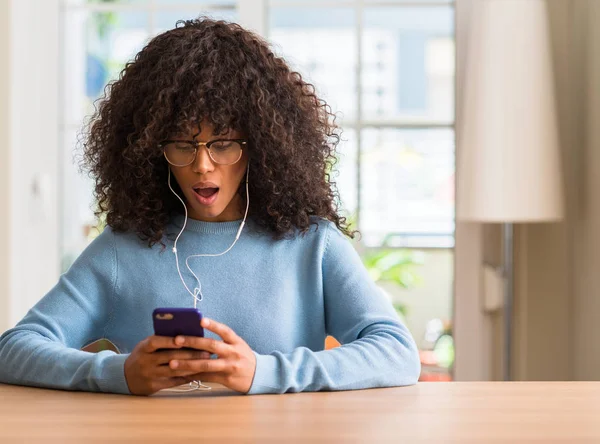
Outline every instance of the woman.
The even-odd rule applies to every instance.
[[[421,370],[416,345],[390,304],[373,283],[348,239],[354,235],[337,211],[337,193],[328,173],[335,162],[335,150],[338,138],[329,107],[261,38],[235,24],[202,18],[178,23],[177,27],[154,38],[124,69],[91,120],[84,146],[84,162],[95,177],[99,214],[106,214],[107,225],[47,295],[29,311],[22,321],[0,337],[0,382],[56,388],[147,395],[194,380],[219,383],[246,394],[352,389],[415,384]],[[155,307],[188,307],[193,304],[202,311],[206,338],[153,336],[151,314]],[[98,338],[110,339],[122,353],[107,350],[93,354],[79,349]],[[344,345],[331,350],[323,350],[327,333]]]

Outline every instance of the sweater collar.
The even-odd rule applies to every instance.
[[[221,222],[207,222],[194,219],[188,217],[185,228],[186,231],[191,231],[208,234],[219,234],[236,233],[240,226],[243,219],[233,221]],[[178,214],[173,217],[174,224],[180,229],[183,225],[185,218],[184,214]]]

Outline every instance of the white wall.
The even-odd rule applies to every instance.
[[[9,109],[10,71],[6,69],[9,65],[10,51],[10,2],[2,1],[0,5],[0,331],[4,331],[8,327],[10,310],[9,295],[11,273],[9,257],[8,257],[10,233],[10,221],[9,217],[10,201],[9,185],[10,181],[10,163],[9,142],[10,114]]]
[[[53,286],[59,273],[57,192],[58,172],[58,70],[59,0],[10,0],[0,2],[0,21],[6,22],[0,28],[0,58],[5,69],[0,70],[4,78],[0,85],[5,91],[0,96],[0,112],[4,118],[0,124],[1,157],[0,176],[3,182],[0,191],[0,206],[3,210],[0,224],[0,265],[2,272],[0,299],[0,331],[12,326]]]

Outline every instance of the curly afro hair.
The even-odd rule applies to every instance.
[[[178,21],[176,27],[153,38],[120,73],[119,79],[109,84],[94,113],[84,128],[82,165],[95,180],[96,216],[105,215],[107,224],[116,232],[133,231],[150,246],[161,242],[172,215],[181,211],[181,204],[167,187],[168,166],[158,142],[185,130],[187,124],[207,119],[213,125],[215,134],[222,134],[231,128],[247,133],[250,168],[256,180],[250,181],[250,216],[255,223],[278,239],[294,231],[307,232],[315,216],[332,221],[346,236],[355,237],[345,218],[338,214],[339,194],[330,174],[336,163],[336,146],[340,139],[331,108],[315,95],[315,89],[273,52],[262,38],[236,24],[202,17],[192,20]],[[245,184],[243,180],[237,192],[245,199]]]

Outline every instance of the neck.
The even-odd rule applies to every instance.
[[[245,211],[245,206],[243,206],[243,202],[241,196],[237,194],[230,202],[223,212],[215,217],[211,218],[200,215],[193,211],[192,212],[188,206],[188,218],[204,222],[224,222],[237,221],[243,218]]]

